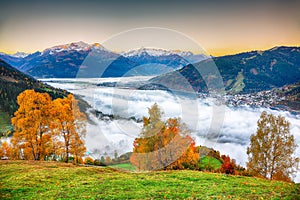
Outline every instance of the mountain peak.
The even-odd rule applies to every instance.
[[[78,41],[80,42],[73,42],[69,44],[66,45],[70,47],[75,47],[88,48],[90,45],[82,41]]]
[[[157,48],[144,47],[140,47],[142,48],[131,50],[132,51],[122,52],[121,54],[126,57],[140,56],[143,55],[156,56],[154,57],[161,56],[178,55],[183,57],[186,56],[190,56],[194,55],[192,52],[188,51],[188,52],[177,50],[169,50]],[[183,55],[185,56],[182,56]]]
[[[83,42],[84,41],[80,41],[78,42],[74,42],[67,44],[60,45],[54,46],[50,48],[45,49],[43,52],[44,53],[48,53],[52,54],[57,53],[64,51],[90,51],[91,49],[96,50],[106,50],[102,45],[98,43],[90,44]]]
[[[142,57],[146,56],[153,57],[174,56],[174,57],[178,56],[184,59],[189,63],[196,63],[206,59],[210,57],[203,54],[195,54],[190,51],[173,50],[169,50],[157,48],[141,47],[142,48],[132,50],[130,51],[120,53],[125,57],[131,58],[134,57]]]
[[[89,45],[88,44],[81,41],[77,42],[73,42],[69,44],[66,44],[54,46],[50,48],[45,49],[44,52],[49,51],[55,51],[57,52],[65,50],[86,50],[91,46]]]
[[[17,52],[13,54],[9,54],[13,57],[20,58],[24,58],[29,55],[29,54],[22,52]]]

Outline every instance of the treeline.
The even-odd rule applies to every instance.
[[[167,167],[164,169],[180,170],[185,169],[189,169],[208,172],[230,174],[237,175],[252,176],[245,168],[241,166],[236,164],[235,160],[230,158],[228,155],[220,155],[220,152],[208,147],[204,146],[196,146],[196,151],[198,151],[200,156],[196,163],[192,167],[188,164],[182,165],[184,167],[178,168],[180,167],[175,168],[173,164],[173,168]],[[132,163],[136,168],[135,164],[130,162],[130,158],[133,152],[128,152],[119,156],[115,150],[114,156],[104,155],[97,157],[89,155],[82,160],[81,159],[81,164],[100,166],[108,166],[122,164],[126,164]],[[140,170],[142,169],[137,169]]]
[[[114,153],[114,156],[112,157],[108,155],[104,155],[99,158],[91,157],[93,156],[88,156],[83,160],[83,164],[93,165],[100,166],[106,166],[120,164],[126,164],[130,162],[130,160],[129,160],[132,153],[133,152],[128,152],[123,154],[119,156],[116,150]]]
[[[32,90],[26,90],[18,96],[17,101],[19,107],[12,119],[12,123],[14,130],[10,145],[6,143],[2,144],[1,152],[2,156],[11,159],[40,160],[63,160],[68,162],[71,154],[77,163],[83,155],[84,156],[86,149],[84,145],[84,138],[86,131],[86,118],[85,114],[81,112],[74,97],[70,94],[64,98],[58,98],[53,101],[48,93],[39,93]]]

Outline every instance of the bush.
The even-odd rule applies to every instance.
[[[235,168],[235,164],[233,160],[231,160],[229,156],[222,155],[224,156],[222,156],[223,162],[223,164],[221,166],[221,172],[223,173],[230,174],[234,174]]]
[[[77,161],[77,164],[84,164],[84,162],[82,158],[83,157],[79,157]]]
[[[239,174],[239,175],[244,176],[251,177],[255,176],[248,170],[243,170],[245,171],[241,171]]]
[[[74,157],[72,156],[71,155],[68,159],[69,162],[73,162],[74,161]]]
[[[281,171],[279,171],[275,173],[273,177],[274,181],[275,180],[283,181],[291,183],[292,181],[288,175]]]
[[[94,161],[94,165],[99,166],[106,166],[106,164],[100,161],[102,160],[99,159],[95,159]]]
[[[84,161],[84,164],[93,165],[94,165],[94,160],[90,157],[86,157]]]

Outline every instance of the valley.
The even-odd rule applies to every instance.
[[[154,1],[123,0],[105,1],[86,0],[56,1],[16,0],[12,1],[1,1],[0,12],[0,199],[211,199],[275,199],[300,199],[300,11],[300,1],[194,1]]]
[[[112,155],[115,150],[120,154],[132,151],[132,145],[133,141],[138,135],[142,127],[142,117],[147,115],[147,109],[155,102],[160,106],[164,113],[164,118],[179,116],[188,126],[192,132],[191,136],[195,139],[197,144],[212,147],[217,150],[234,158],[238,164],[245,166],[247,160],[246,147],[249,143],[249,138],[251,134],[255,132],[256,124],[260,114],[264,110],[277,115],[279,114],[287,118],[291,123],[291,132],[296,138],[300,138],[300,118],[299,114],[279,109],[271,109],[271,107],[258,104],[251,107],[250,102],[255,103],[251,96],[245,97],[245,95],[232,96],[238,100],[228,100],[222,105],[225,113],[221,121],[215,122],[214,113],[218,108],[218,101],[211,97],[201,93],[187,96],[180,94],[164,90],[139,90],[137,86],[141,86],[147,83],[153,77],[124,77],[120,78],[76,79],[42,79],[42,81],[54,87],[64,89],[80,96],[91,105],[93,109],[116,117],[98,119],[91,109],[88,114],[94,123],[88,125],[86,143],[89,152],[98,151]],[[247,103],[238,103],[242,97],[246,100],[249,99]],[[300,148],[297,148],[296,155],[300,156]],[[300,173],[294,181],[300,180]],[[300,145],[300,141],[296,139],[296,143]],[[272,98],[266,98],[265,103]],[[256,94],[254,98],[260,98]],[[112,87],[109,83],[114,83]],[[221,127],[218,129],[213,129],[216,127]],[[235,148],[231,148],[234,144]],[[267,91],[266,93],[271,96]]]
[[[164,114],[164,119],[172,117],[180,117],[191,131],[191,135],[195,140],[197,145],[209,146],[234,158],[239,165],[245,166],[247,160],[246,149],[251,134],[255,132],[256,123],[262,111],[284,116],[291,124],[291,133],[296,137],[296,143],[300,145],[300,123],[299,106],[297,102],[299,98],[299,77],[299,68],[297,64],[299,60],[299,48],[291,47],[280,47],[261,52],[256,51],[221,57],[211,58],[186,52],[178,52],[155,49],[142,48],[119,55],[111,52],[100,45],[95,44],[91,45],[80,42],[56,46],[34,54],[23,57],[16,57],[4,55],[0,56],[4,59],[30,75],[43,78],[36,82],[32,77],[23,74],[2,61],[2,76],[1,80],[10,84],[16,80],[21,84],[23,79],[29,80],[18,91],[30,88],[50,93],[55,96],[72,93],[85,101],[80,101],[81,106],[88,116],[86,143],[87,151],[97,159],[104,154],[112,156],[115,151],[121,154],[132,151],[132,143],[139,134],[142,128],[142,118],[147,115],[147,109],[157,102]],[[41,71],[35,69],[33,74],[23,65],[27,62],[32,59],[41,62]],[[214,74],[210,67],[220,70],[220,74]],[[65,63],[76,63],[77,67],[68,67]],[[4,101],[16,99],[17,97],[3,98]],[[300,172],[294,181],[300,182]],[[287,54],[293,59],[286,63]],[[300,156],[300,148],[296,149],[296,155]],[[46,61],[56,65],[50,68]],[[15,109],[10,106],[11,115]],[[268,63],[272,63],[272,68],[267,67]],[[164,66],[171,66],[166,71]],[[40,76],[35,73],[48,74]],[[94,77],[98,75],[102,73],[102,77]],[[197,61],[196,65],[189,63]],[[214,83],[220,83],[215,88]],[[52,69],[55,74],[47,70]],[[287,72],[291,76],[284,76]],[[36,62],[34,66],[40,66]],[[224,86],[220,81],[224,80]],[[12,105],[16,105],[14,100]]]

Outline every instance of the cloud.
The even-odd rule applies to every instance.
[[[247,159],[246,148],[249,144],[250,135],[256,132],[257,122],[262,111],[283,116],[291,123],[290,132],[295,136],[296,142],[300,147],[300,116],[291,114],[290,112],[271,110],[266,108],[252,108],[247,106],[239,107],[226,107],[224,111],[224,119],[219,119],[213,122],[214,116],[214,111],[218,110],[211,99],[191,99],[180,97],[165,91],[145,90],[136,90],[132,89],[97,87],[95,83],[100,80],[79,80],[83,81],[72,88],[70,84],[62,83],[51,84],[59,87],[69,89],[71,92],[82,95],[93,106],[97,109],[105,113],[114,114],[127,118],[131,117],[142,118],[142,116],[147,116],[147,109],[156,102],[160,107],[164,113],[165,118],[174,117],[181,117],[192,131],[192,136],[196,139],[197,145],[204,145],[215,148],[223,154],[227,154],[236,159],[237,163],[245,166]],[[90,116],[98,125],[89,125],[86,141],[87,147],[90,151],[97,149],[102,149],[102,151],[108,151],[106,146],[111,146],[110,153],[117,149],[119,153],[124,153],[132,150],[132,144],[135,137],[137,137],[142,127],[142,123],[138,123],[131,120],[121,120],[105,121],[97,120],[94,116]],[[300,148],[298,146],[296,154],[300,158]],[[300,174],[299,172],[295,180],[300,182]],[[221,126],[220,130],[213,128],[217,124]],[[124,78],[124,80],[117,81],[127,81],[131,78]],[[106,82],[112,79],[105,79]],[[143,80],[148,78],[139,78]]]

